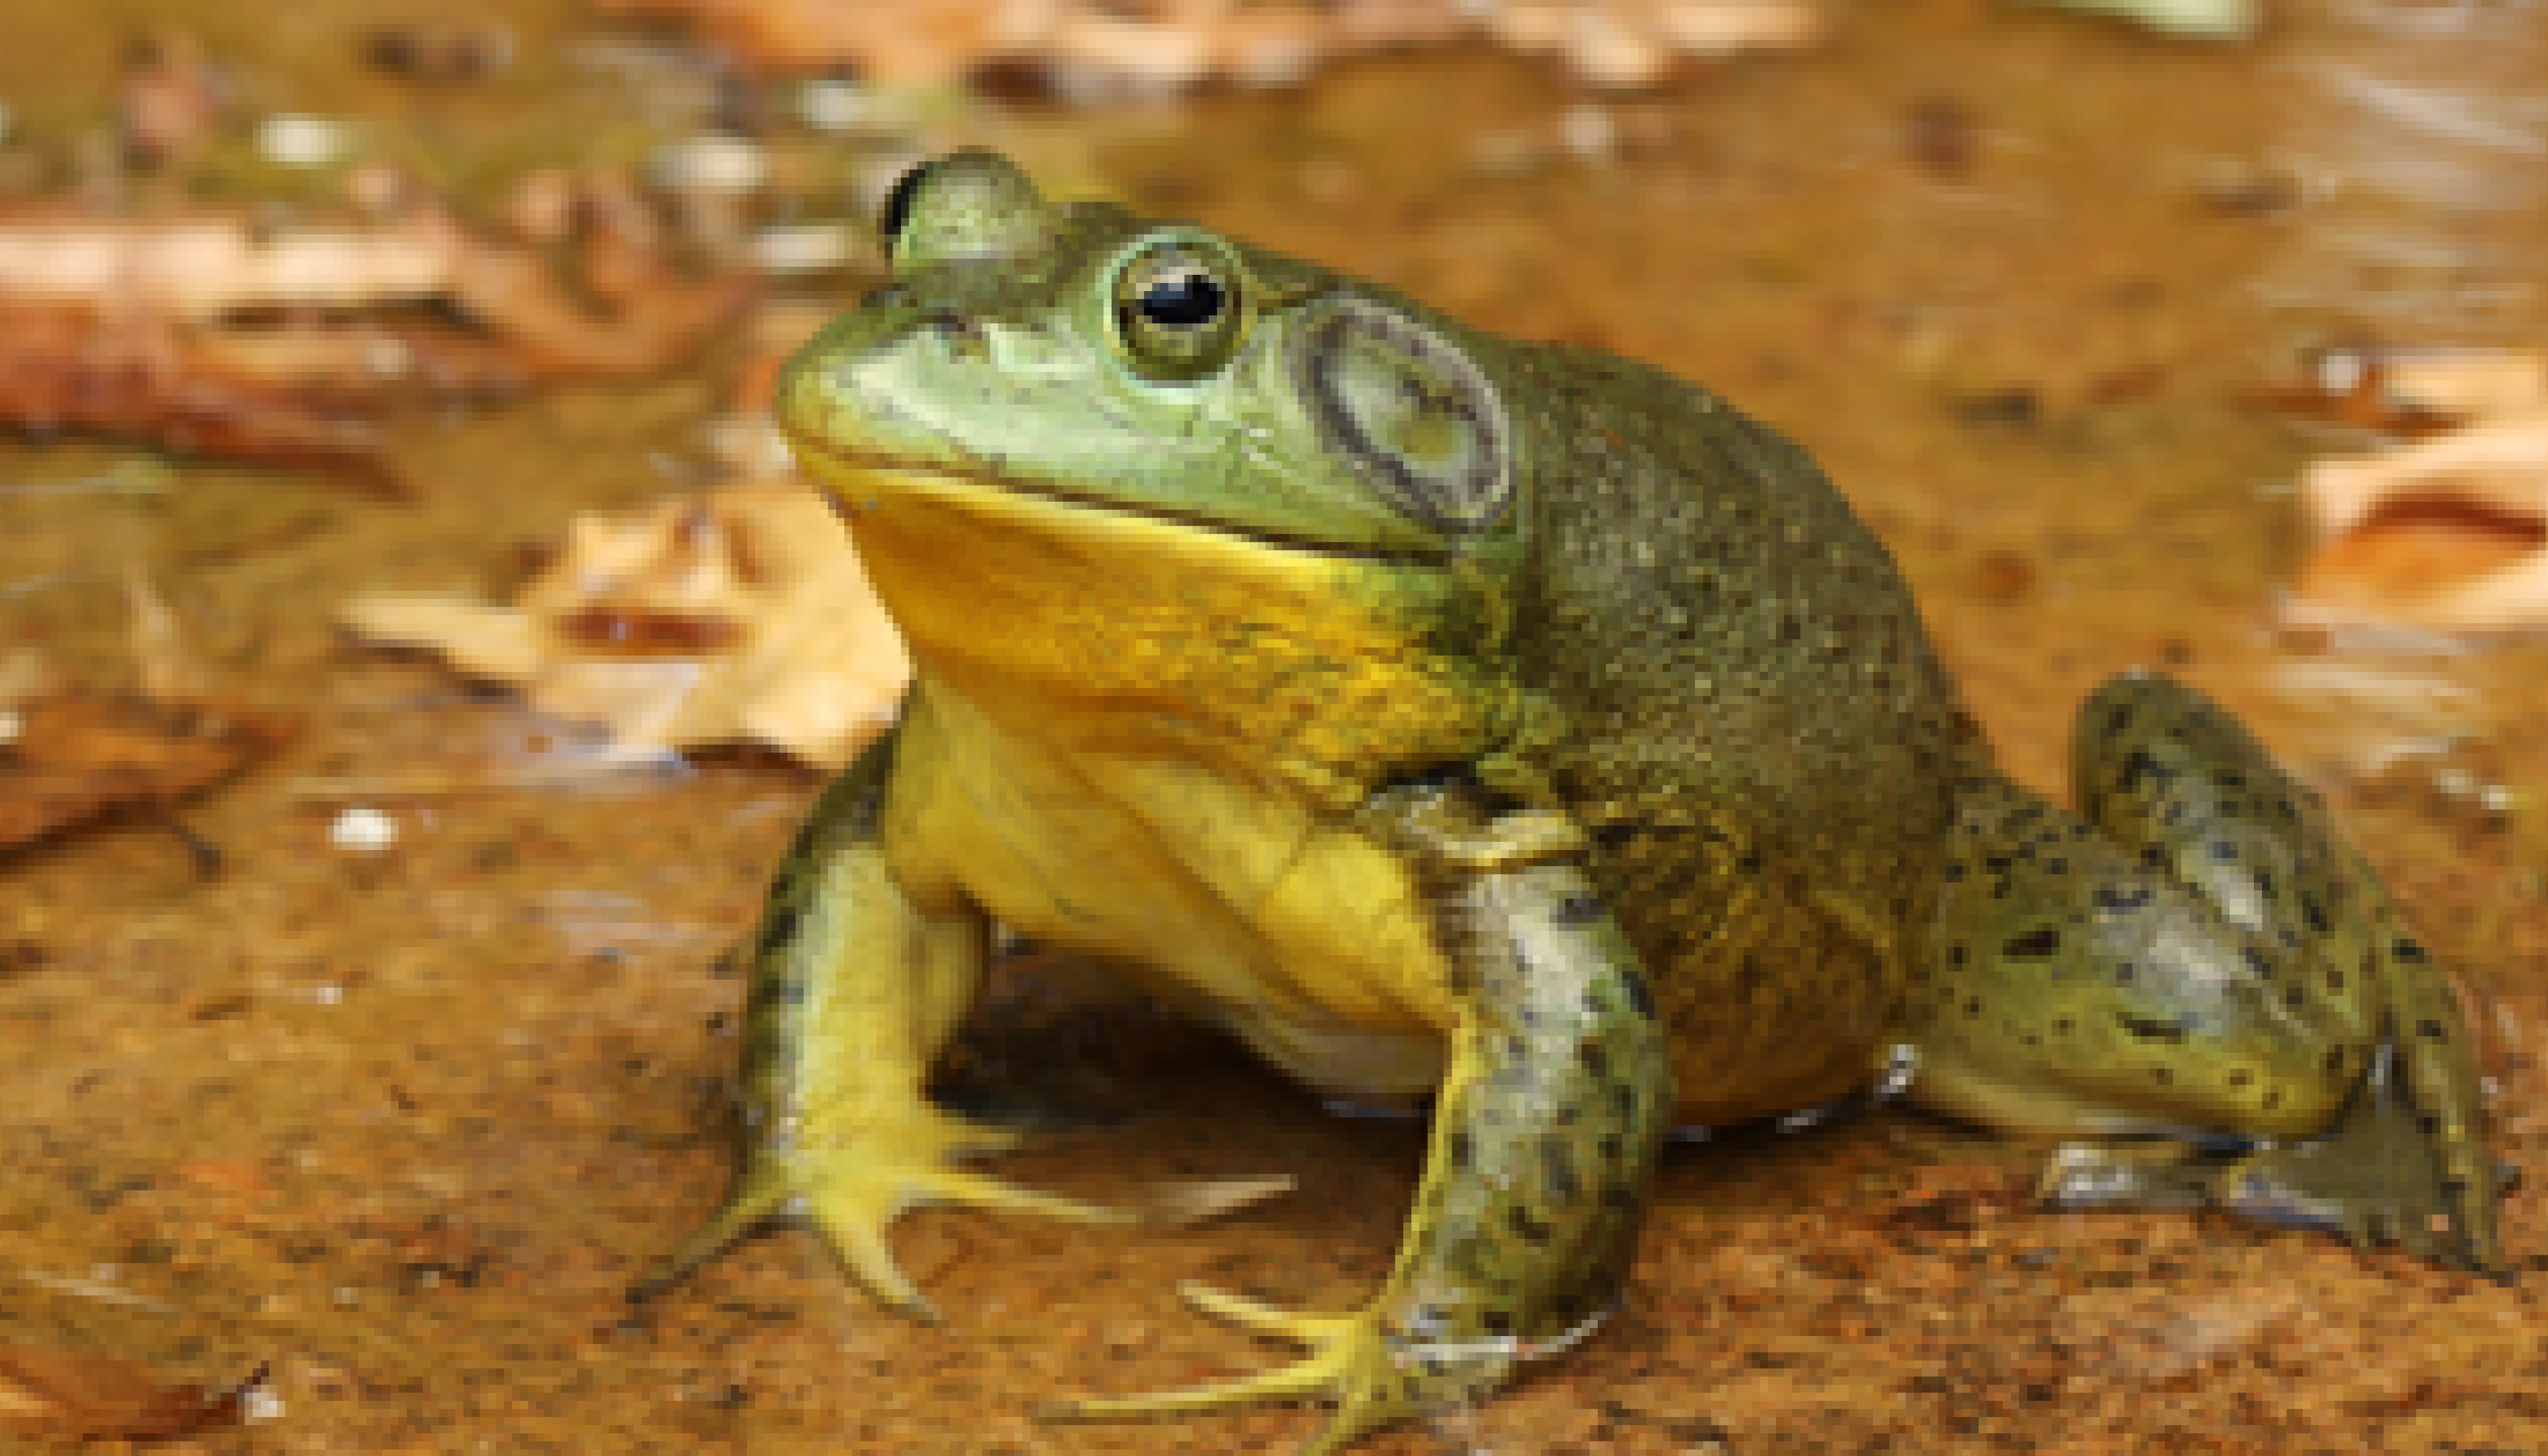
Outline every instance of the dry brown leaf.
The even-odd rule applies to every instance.
[[[1660,81],[1684,58],[1812,44],[1823,34],[1825,16],[1815,0],[1517,0],[1494,6],[1467,0],[913,0],[888,6],[836,3],[832,0],[596,0],[606,14],[688,23],[753,67],[799,70],[848,63],[869,80],[904,87],[951,87],[977,69],[1001,65],[1039,66],[1054,89],[1081,100],[1159,95],[1217,81],[1265,86],[1297,83],[1324,62],[1381,49],[1449,43],[1482,32],[1500,44],[1560,58],[1579,78],[1599,86],[1636,87]]]
[[[2309,466],[2301,496],[2319,544],[2302,572],[2284,611],[2294,623],[2320,626],[2391,625],[2448,631],[2487,631],[2548,626],[2548,369],[2537,354],[2524,351],[2442,351],[2394,356],[2382,386],[2392,398],[2431,414],[2475,417],[2456,428],[2377,453],[2322,459]]]
[[[2507,417],[2548,408],[2548,356],[2534,350],[2343,346],[2311,353],[2303,380],[2257,392],[2255,402],[2271,411],[2296,420],[2323,423],[2393,439],[2418,439],[2476,420]]]
[[[459,260],[448,225],[427,216],[376,227],[304,227],[278,232],[245,218],[139,220],[61,215],[13,219],[0,227],[0,297],[13,303],[93,306],[106,303],[183,321],[207,321],[240,310],[284,307],[346,309],[377,303],[429,298],[446,291]]]
[[[843,5],[834,0],[595,0],[602,13],[631,19],[678,20],[696,28],[747,64],[774,69],[811,69],[847,62],[860,66],[860,74],[887,84],[913,86],[953,85],[974,64],[1013,53],[1046,29],[1062,9],[1061,0],[919,0],[897,5]]]
[[[385,498],[408,494],[401,477],[380,453],[371,427],[295,397],[292,391],[209,365],[191,347],[199,336],[166,317],[122,309],[105,311],[51,304],[19,305],[0,295],[0,422],[38,430],[74,429],[146,437],[179,451],[324,470]]]
[[[422,198],[407,197],[395,216],[363,225],[317,224],[277,230],[243,217],[101,218],[57,210],[0,220],[0,422],[143,435],[182,450],[332,470],[396,496],[403,490],[368,426],[371,414],[408,399],[499,393],[565,378],[643,378],[680,362],[748,300],[758,281],[743,270],[695,274],[677,266],[645,201],[621,178],[547,174],[534,180],[559,214],[559,236],[520,242],[466,227]],[[473,326],[452,327],[415,304],[447,304]]]
[[[288,741],[293,725],[282,716],[204,701],[154,702],[97,697],[63,692],[0,705],[7,736],[0,738],[0,850],[130,807],[165,805],[233,774]]]
[[[64,1443],[110,1440],[157,1440],[183,1437],[244,1422],[250,1401],[266,1379],[263,1368],[228,1389],[209,1390],[196,1384],[168,1382],[133,1362],[111,1357],[0,1344],[0,1428]]]
[[[560,554],[509,607],[444,594],[374,594],[347,603],[339,620],[366,638],[430,648],[464,673],[511,683],[540,711],[603,724],[617,750],[639,755],[691,746],[748,741],[770,745],[817,767],[841,768],[891,719],[909,676],[908,660],[833,510],[811,488],[790,476],[739,484],[705,496],[669,498],[627,512],[580,517]]]
[[[1490,36],[1524,53],[1547,53],[1559,57],[1578,78],[1608,89],[1639,89],[1665,80],[1686,57],[1713,58],[1755,49],[1793,49],[1820,43],[1828,24],[1822,9],[1808,0],[1618,0],[1606,5],[1586,5],[1565,0],[1520,0],[1492,9],[1485,23]]]
[[[2412,406],[2462,420],[2496,419],[2548,410],[2548,354],[2529,349],[2442,348],[2395,350],[2384,358],[2385,387],[2392,396]]]

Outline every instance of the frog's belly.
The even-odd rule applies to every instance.
[[[908,821],[934,870],[955,880],[974,903],[1024,935],[1122,962],[1152,992],[1228,1028],[1293,1075],[1320,1087],[1369,1095],[1407,1095],[1438,1084],[1455,999],[1426,915],[1401,864],[1354,827],[1326,821],[1297,797],[1230,780],[1192,761],[1038,751],[944,702],[933,703],[934,728],[959,737],[961,774],[936,774],[928,807]]]

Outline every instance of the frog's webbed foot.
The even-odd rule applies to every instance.
[[[1191,1282],[1179,1285],[1181,1295],[1203,1310],[1265,1334],[1309,1344],[1314,1353],[1293,1363],[1239,1379],[1135,1397],[1088,1400],[1046,1409],[1038,1413],[1045,1419],[1104,1419],[1213,1410],[1268,1402],[1334,1400],[1335,1412],[1304,1450],[1304,1456],[1325,1456],[1390,1423],[1474,1400],[1506,1378],[1514,1357],[1509,1341],[1485,1341],[1475,1350],[1419,1346],[1386,1333],[1385,1320],[1374,1308],[1352,1315],[1294,1314]]]
[[[2497,1189],[2465,1187],[2438,1158],[2432,1136],[2394,1071],[2394,1049],[2385,1044],[2333,1129],[2322,1136],[2228,1154],[2206,1154],[2180,1143],[2125,1148],[2076,1144],[2063,1147],[2039,1183],[2039,1196],[2066,1207],[2113,1206],[2171,1208],[2217,1206],[2257,1220],[2328,1229],[2365,1248],[2386,1242],[2438,1262],[2506,1279],[2510,1273],[2497,1246],[2493,1215]]]
[[[2427,1118],[2415,1107],[2392,1066],[2393,1050],[2384,1046],[2335,1129],[2308,1141],[2266,1148],[2237,1159],[2216,1185],[2223,1206],[2252,1217],[2333,1228],[2359,1247],[2388,1242],[2441,1263],[2505,1279],[2511,1274],[2498,1247],[2494,1219],[2498,1189],[2452,1176],[2438,1155]]]
[[[715,1215],[628,1292],[631,1300],[646,1300],[676,1284],[767,1219],[799,1213],[813,1226],[856,1281],[877,1300],[915,1318],[934,1320],[937,1313],[892,1257],[885,1233],[891,1222],[907,1209],[936,1202],[1034,1213],[1085,1223],[1130,1223],[1134,1215],[1032,1190],[949,1164],[956,1156],[1001,1150],[1018,1140],[1019,1134],[985,1127],[924,1105],[903,1114],[865,1124],[849,1135],[822,1139],[826,1145],[769,1144],[753,1151]]]

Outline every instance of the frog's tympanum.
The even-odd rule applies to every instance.
[[[1011,1139],[927,1101],[923,1084],[981,981],[997,926],[1100,956],[1323,1090],[1433,1100],[1423,1178],[1387,1281],[1358,1311],[1303,1316],[1201,1290],[1203,1308],[1310,1347],[1298,1364],[1214,1387],[1061,1408],[1089,1417],[1319,1397],[1338,1405],[1314,1450],[1496,1386],[1532,1350],[1561,1347],[1619,1299],[1659,1144],[1670,1127],[1757,1118],[1845,1098],[1908,1051],[1915,1100],[1991,1126],[2065,1139],[2045,1189],[2073,1203],[2220,1206],[2320,1223],[2459,1266],[2502,1272],[2471,1037],[2446,978],[2318,801],[2217,707],[2154,675],[2110,682],[2079,717],[2074,815],[1996,774],[1887,554],[1801,451],[1705,391],[1604,353],[1493,338],[1383,289],[1179,223],[1046,200],[1004,158],[966,150],[915,171],[886,208],[892,278],[802,349],[778,385],[778,417],[842,511],[918,667],[902,720],[823,797],[779,873],[756,942],[742,1083],[753,1146],[723,1209],[648,1285],[683,1274],[767,1214],[801,1212],[872,1296],[927,1315],[886,1241],[898,1214],[933,1200],[1096,1221],[1121,1217],[957,1165]]]

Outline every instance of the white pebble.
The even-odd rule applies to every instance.
[[[2332,396],[2349,395],[2362,387],[2370,371],[2370,363],[2360,351],[2347,349],[2330,349],[2320,354],[2316,360],[2316,385],[2320,392]]]
[[[24,735],[25,721],[23,714],[13,709],[0,709],[0,748],[14,744]]]
[[[1579,159],[1587,162],[1607,160],[1618,148],[1618,133],[1611,114],[1605,108],[1584,103],[1568,109],[1561,118],[1560,135],[1564,146]]]
[[[310,115],[285,113],[268,116],[259,127],[256,145],[261,153],[271,160],[285,166],[312,168],[326,166],[344,156],[351,143],[343,126],[326,119]]]
[[[329,839],[332,846],[341,850],[366,854],[382,852],[395,844],[399,833],[397,821],[385,812],[370,807],[355,807],[344,810],[330,826]]]
[[[260,1381],[245,1392],[240,1403],[239,1417],[243,1422],[259,1422],[280,1419],[286,1412],[285,1403],[269,1384]]]
[[[767,178],[767,164],[761,147],[746,138],[725,134],[703,133],[666,144],[653,157],[650,169],[655,182],[671,190],[740,194],[762,187]]]
[[[834,135],[849,133],[872,120],[869,95],[856,83],[836,78],[811,80],[799,89],[796,100],[799,118],[809,130]]]

